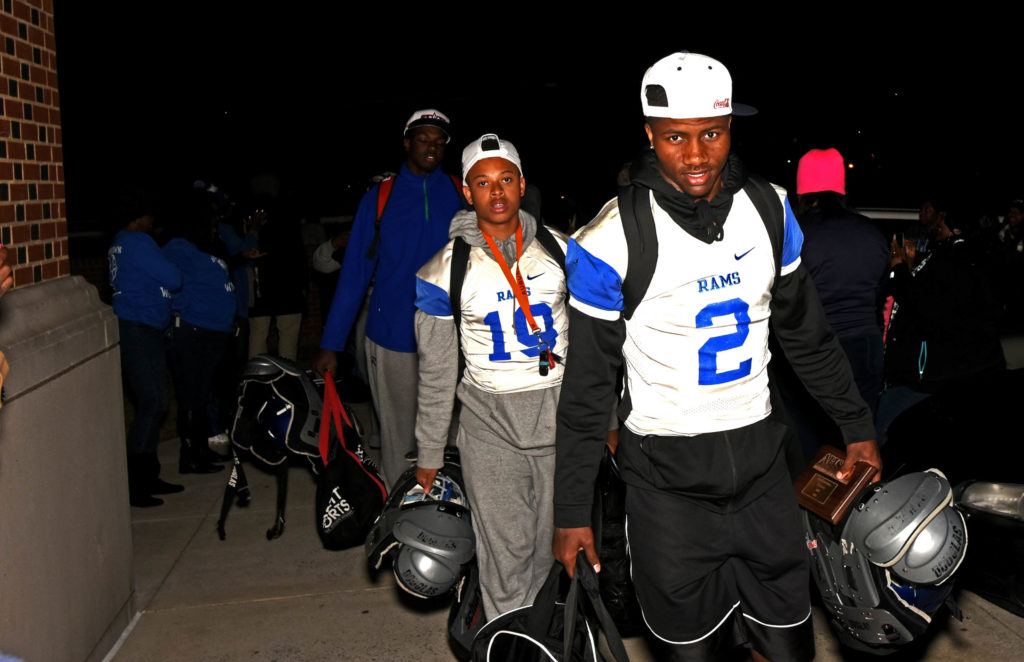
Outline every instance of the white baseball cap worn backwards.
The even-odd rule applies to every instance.
[[[728,115],[752,115],[758,113],[754,107],[732,102],[732,79],[726,67],[717,60],[704,55],[682,51],[664,57],[648,69],[642,81],[641,98],[644,115],[648,117],[682,119],[713,117]]]
[[[497,135],[492,133],[484,135],[470,144],[463,150],[462,163],[463,183],[468,184],[466,178],[471,168],[480,160],[496,157],[505,159],[513,163],[518,169],[521,177],[523,174],[522,164],[518,153],[514,145],[508,141],[499,139]]]

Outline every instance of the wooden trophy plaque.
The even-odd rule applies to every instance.
[[[801,506],[833,524],[838,523],[854,500],[869,483],[877,472],[877,468],[862,462],[855,463],[852,473],[843,480],[836,478],[836,474],[845,461],[846,455],[844,451],[826,445],[821,448],[812,462],[803,472],[794,484],[798,501]]]

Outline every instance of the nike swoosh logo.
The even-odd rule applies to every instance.
[[[544,274],[542,273],[543,274],[538,274],[531,276],[527,276],[526,279],[528,280],[532,280]]]
[[[741,259],[751,252],[756,246],[743,253],[738,255],[734,254],[734,257],[737,261]]]

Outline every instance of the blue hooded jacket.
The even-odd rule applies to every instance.
[[[321,341],[321,348],[337,351],[343,350],[371,280],[375,277],[366,331],[367,337],[384,348],[399,352],[416,352],[414,326],[415,274],[448,240],[449,221],[461,207],[461,198],[450,177],[439,168],[424,176],[414,175],[404,164],[397,176],[380,223],[380,237],[374,260],[366,257],[374,235],[378,187],[372,188],[362,199],[353,222],[353,227],[340,274],[338,284]]]

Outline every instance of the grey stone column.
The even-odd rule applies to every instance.
[[[79,277],[68,277],[15,290],[0,301],[0,346],[10,365],[0,417],[0,650],[25,660],[101,660],[131,619],[133,612],[133,556],[125,458],[125,440],[117,320],[109,307],[100,302],[95,288]]]

